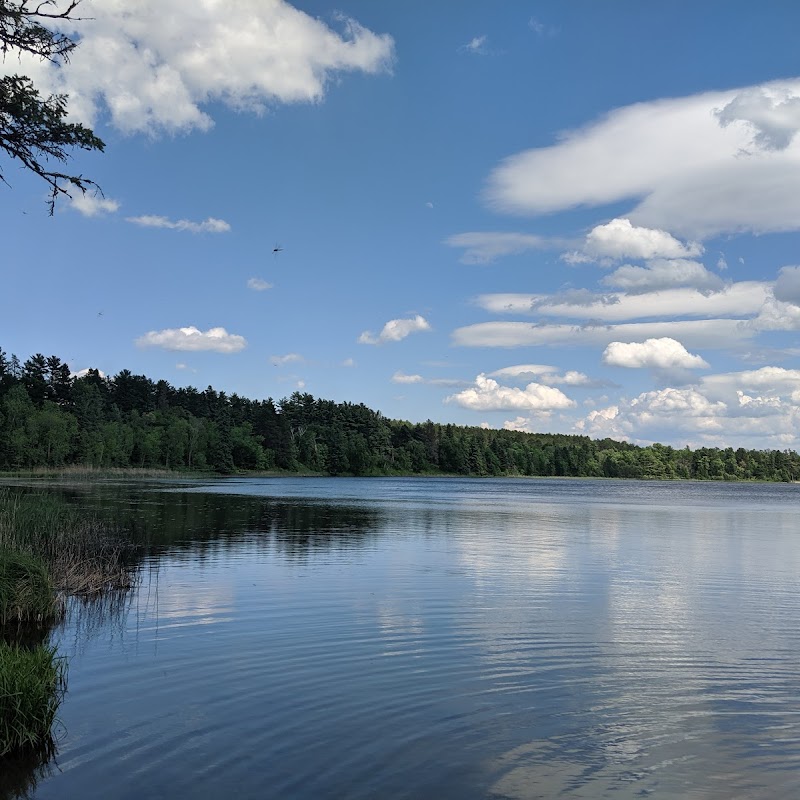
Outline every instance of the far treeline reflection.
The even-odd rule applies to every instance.
[[[682,450],[658,444],[642,447],[609,439],[595,440],[582,436],[484,429],[426,422],[418,424],[389,419],[361,404],[337,403],[297,392],[282,400],[252,400],[212,389],[179,388],[124,370],[112,378],[102,377],[96,369],[77,379],[59,357],[36,354],[23,363],[0,350],[0,471],[82,465],[105,468],[134,467],[204,470],[227,474],[237,471],[281,470],[337,475],[444,474],[482,476],[539,476],[791,481],[800,478],[800,456],[793,451],[703,448]]]

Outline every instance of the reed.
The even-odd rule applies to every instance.
[[[40,466],[25,470],[16,471],[8,474],[15,476],[27,476],[64,481],[84,481],[125,480],[174,479],[184,477],[196,478],[198,475],[213,474],[187,470],[174,470],[154,468],[130,467],[100,467],[82,464],[76,464],[56,468]]]
[[[55,621],[63,615],[63,604],[56,595],[46,568],[41,559],[26,553],[4,550],[0,550],[0,626],[35,624],[40,625]]]
[[[109,589],[128,589],[133,583],[135,570],[131,562],[132,545],[121,530],[109,522],[83,515],[58,498],[46,493],[23,493],[0,488],[0,549],[22,553],[39,558],[44,563],[56,590],[79,594],[90,594]]]
[[[53,752],[54,744],[52,730],[58,708],[63,698],[66,687],[66,668],[64,660],[56,656],[56,649],[43,645],[30,649],[20,648],[0,641],[0,756],[38,752],[48,755]]]

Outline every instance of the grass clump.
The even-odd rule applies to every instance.
[[[124,589],[132,586],[134,570],[129,559],[132,547],[123,533],[114,526],[101,520],[83,515],[62,500],[46,493],[22,493],[0,488],[0,548],[39,557],[46,567],[56,589],[77,594],[91,594],[110,589]]]
[[[42,560],[29,554],[0,549],[0,625],[5,626],[13,623],[24,624],[42,624],[56,620],[62,614],[62,605],[56,597],[55,592],[46,568]]]
[[[66,686],[65,666],[63,659],[56,656],[55,648],[43,645],[30,649],[20,648],[0,641],[0,756],[30,752],[47,754],[53,752],[54,744],[52,730],[58,708],[63,698]]]

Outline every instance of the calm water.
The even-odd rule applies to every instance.
[[[112,485],[65,492],[72,500],[124,517],[151,546],[139,589],[123,602],[93,607],[75,606],[54,639],[69,659],[69,691],[63,706],[59,755],[29,792],[34,798],[310,798],[797,798],[800,786],[800,486],[535,480],[381,479],[234,479],[195,484]]]

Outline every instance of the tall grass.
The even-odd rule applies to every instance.
[[[0,549],[0,627],[13,624],[42,624],[54,621],[63,614],[63,603],[57,598],[45,565],[39,558],[26,553],[16,552]]]
[[[23,493],[0,487],[0,549],[22,553],[40,558],[44,563],[56,589],[79,594],[90,594],[109,589],[129,588],[132,584],[135,571],[130,558],[133,547],[122,531],[111,524],[93,517],[87,517],[55,496],[45,493]]]
[[[0,641],[0,756],[29,752],[41,752],[46,755],[53,752],[52,727],[66,687],[65,662],[56,656],[55,649],[44,645],[31,649],[18,648]]]

